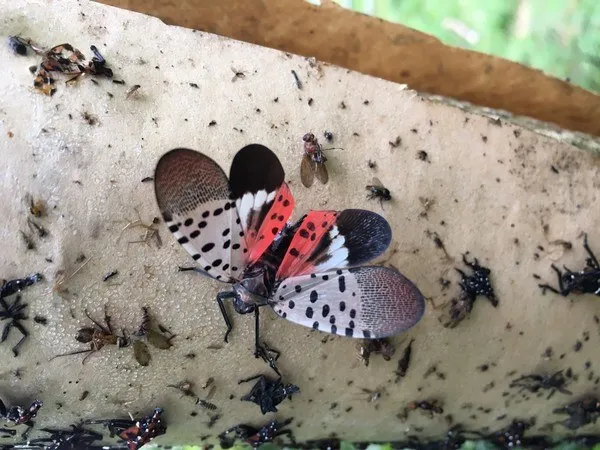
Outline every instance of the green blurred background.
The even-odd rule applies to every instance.
[[[334,0],[342,6],[390,21],[399,23],[437,37],[446,44],[491,54],[527,65],[596,92],[600,92],[600,0],[376,0]]]

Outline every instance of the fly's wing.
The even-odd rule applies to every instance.
[[[355,266],[365,263],[382,254],[387,248],[391,241],[391,230],[389,225],[383,217],[371,211],[356,209],[350,209],[339,212],[335,211],[311,211],[303,219],[295,234],[279,267],[276,276],[277,281],[290,277],[309,274],[315,272],[325,272],[331,269]]]
[[[309,154],[305,153],[302,159],[301,164],[300,173],[301,171],[301,180],[303,185],[308,188],[311,187],[314,181],[315,173],[315,169],[314,165],[317,164],[313,162]]]
[[[283,181],[284,175],[283,169],[274,153],[264,146],[253,144],[240,149],[231,165],[231,182],[215,161],[203,154],[192,150],[179,148],[170,151],[159,160],[155,174],[155,191],[158,204],[164,219],[170,230],[207,275],[224,282],[233,282],[240,279],[245,267],[259,258],[288,219],[294,204],[290,191]]]
[[[160,158],[156,168],[154,179],[157,203],[168,228],[179,242],[207,275],[224,282],[232,282],[241,276],[242,266],[236,266],[232,259],[238,260],[246,247],[235,208],[235,202],[230,199],[229,183],[226,175],[216,162],[206,155],[189,149],[178,148],[168,152]],[[239,253],[240,256],[232,258],[232,253]]]
[[[416,286],[395,269],[376,266],[365,266],[356,268],[342,269],[294,277],[284,280],[275,291],[272,306],[277,314],[293,322],[318,330],[338,335],[359,338],[380,338],[396,335],[414,326],[423,316],[425,305],[424,298]]]
[[[237,153],[231,165],[230,176],[231,198],[234,199],[248,251],[246,259],[248,263],[255,263],[270,245],[284,226],[291,215],[294,205],[294,199],[284,179],[285,174],[280,162],[275,154],[267,147],[257,144],[252,144],[245,147]]]
[[[324,162],[323,162],[319,164],[318,163],[316,168],[315,169],[315,175],[319,181],[323,184],[327,184],[329,180],[329,174],[327,171],[327,167]]]

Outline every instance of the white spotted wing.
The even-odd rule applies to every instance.
[[[233,282],[241,279],[245,266],[259,259],[291,214],[294,202],[290,192],[284,182],[284,172],[275,154],[264,146],[253,144],[242,148],[233,159],[229,180],[216,162],[206,155],[192,150],[180,148],[169,151],[159,159],[155,173],[155,191],[158,205],[168,228],[206,274],[222,282]]]
[[[378,338],[396,335],[408,329],[417,323],[423,315],[425,307],[424,298],[416,286],[399,272],[390,268],[375,266],[366,266],[357,268],[333,270],[328,272],[297,276],[283,280],[276,290],[273,296],[272,306],[276,313],[290,321],[318,330],[343,336],[362,338]]]

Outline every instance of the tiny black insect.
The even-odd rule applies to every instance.
[[[539,284],[543,294],[548,290],[566,297],[571,293],[580,294],[588,293],[600,296],[600,263],[588,244],[587,232],[584,236],[584,241],[583,245],[588,255],[584,269],[578,272],[574,272],[564,266],[564,273],[553,264],[551,265],[552,269],[556,272],[558,280],[558,290],[548,284]]]
[[[294,384],[283,384],[281,377],[275,380],[270,379],[263,375],[257,375],[239,381],[238,384],[254,380],[258,380],[252,388],[250,392],[241,398],[242,401],[248,401],[256,404],[260,407],[262,415],[268,412],[277,412],[277,406],[287,398],[291,399],[292,394],[299,392],[300,388]]]
[[[571,403],[564,407],[555,409],[552,411],[556,414],[568,414],[570,417],[559,423],[565,427],[572,430],[575,430],[589,423],[595,423],[600,416],[600,400],[592,395]]]
[[[15,53],[23,56],[27,54],[27,50],[30,44],[24,39],[18,36],[9,36],[8,41],[8,45],[13,51]]]
[[[385,188],[379,179],[374,177],[371,185],[367,185],[366,188],[369,192],[367,195],[367,199],[374,199],[378,198],[383,209],[383,201],[391,201],[392,198],[389,189]]]
[[[293,420],[290,418],[282,422],[272,421],[263,427],[256,428],[246,424],[240,424],[226,430],[219,435],[220,445],[223,449],[231,448],[234,444],[236,439],[240,439],[251,446],[256,448],[265,443],[272,442],[276,436],[287,435],[291,442],[296,443],[291,430],[282,430],[282,428],[290,424]],[[233,436],[227,436],[233,433]]]
[[[118,275],[118,270],[113,270],[115,271],[112,271],[103,277],[103,281],[105,282],[117,275]]]
[[[567,380],[563,374],[563,370],[560,370],[551,375],[544,375],[534,374],[524,375],[514,380],[510,383],[509,387],[519,387],[533,393],[537,392],[541,389],[550,391],[547,397],[549,400],[553,395],[557,391],[567,395],[572,395],[572,393],[566,389]]]
[[[332,132],[329,131],[325,131],[324,134],[325,139],[329,142],[332,142],[334,137]]]

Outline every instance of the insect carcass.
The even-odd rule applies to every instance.
[[[284,170],[275,154],[263,145],[253,144],[241,149],[233,159],[229,179],[215,161],[202,153],[182,148],[171,150],[159,159],[154,179],[156,198],[165,222],[178,241],[191,255],[198,265],[197,272],[232,285],[232,290],[217,294],[217,301],[227,326],[225,341],[232,327],[222,300],[232,299],[235,310],[241,314],[254,312],[256,321],[256,354],[260,348],[258,340],[258,313],[261,306],[270,305],[277,314],[293,322],[329,333],[356,338],[379,338],[397,334],[415,325],[424,314],[424,297],[413,283],[394,269],[375,266],[356,267],[382,254],[391,243],[391,229],[386,220],[378,214],[365,210],[351,209],[340,211],[311,211],[294,224],[287,223],[294,207],[294,199],[284,179]]]

